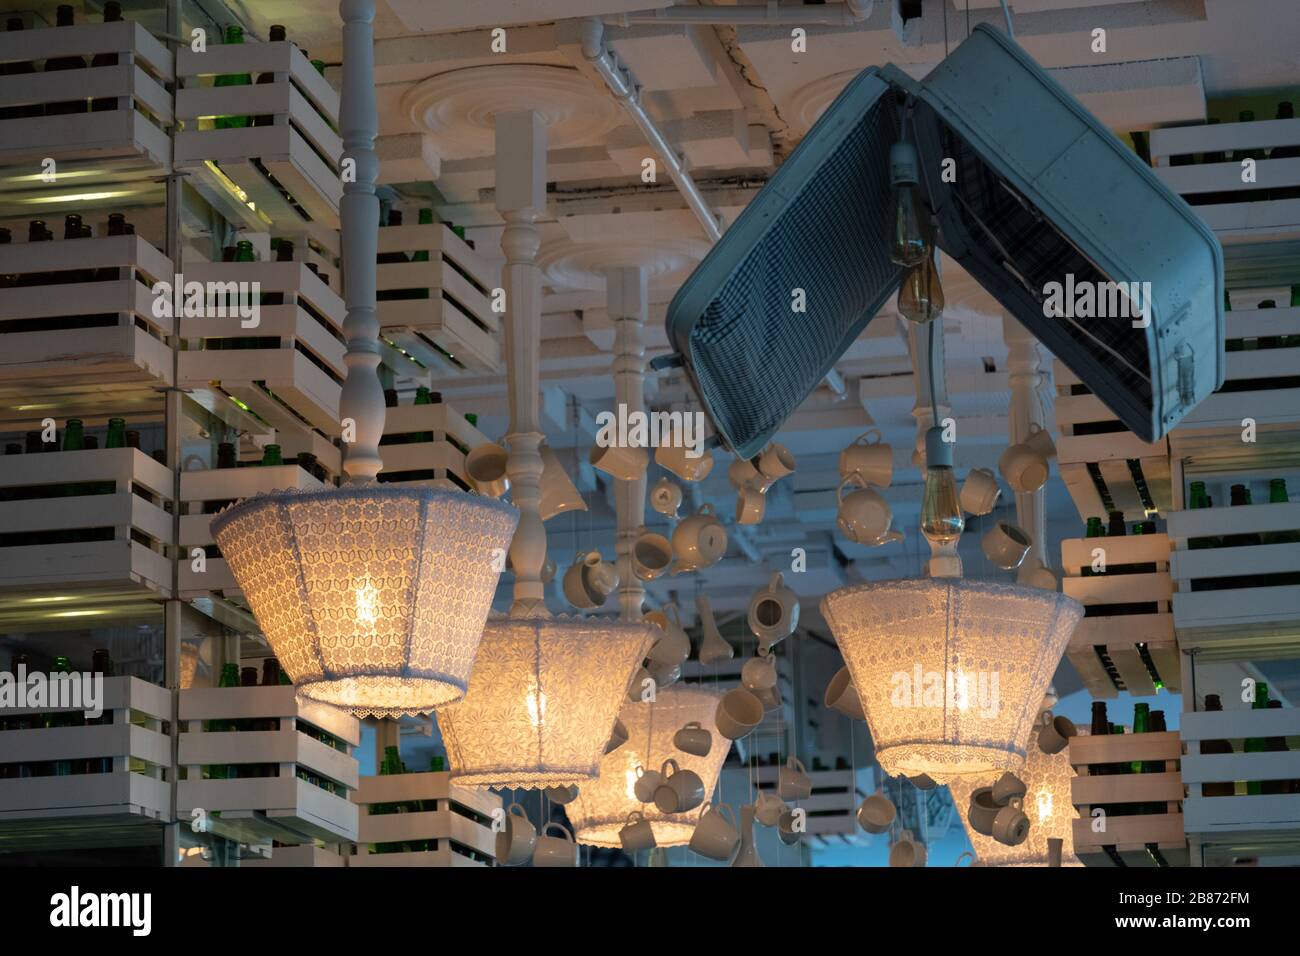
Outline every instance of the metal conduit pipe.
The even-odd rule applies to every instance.
[[[722,237],[718,218],[710,208],[698,187],[686,170],[682,160],[641,104],[634,81],[625,69],[618,65],[604,43],[604,26],[600,19],[594,17],[587,20],[582,43],[583,54],[602,78],[610,91],[639,128],[652,148],[658,153],[675,185],[701,224],[710,241],[716,242]]]
[[[641,23],[673,23],[707,25],[755,24],[804,26],[811,25],[827,25],[850,26],[869,18],[876,0],[847,0],[840,4],[781,6],[774,0],[762,5],[720,6],[678,6],[607,15],[602,19],[611,25],[626,26]]]

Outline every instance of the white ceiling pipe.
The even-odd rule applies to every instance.
[[[636,85],[627,70],[618,66],[604,42],[604,26],[598,18],[590,18],[586,23],[582,47],[584,56],[602,78],[612,94],[637,125],[651,146],[659,155],[674,183],[689,207],[699,220],[710,241],[717,242],[721,236],[719,218],[711,209],[694,181],[686,170],[681,158],[673,148],[655,122],[646,112],[640,102]]]
[[[604,21],[612,25],[625,26],[642,23],[672,23],[714,25],[745,24],[790,25],[830,25],[851,26],[868,18],[873,10],[875,0],[847,0],[839,4],[783,6],[773,1],[760,5],[726,6],[679,6],[630,12],[605,16]]]

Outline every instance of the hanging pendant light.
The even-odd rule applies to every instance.
[[[700,809],[678,814],[661,812],[654,802],[641,803],[633,792],[639,769],[658,772],[665,761],[673,758],[681,769],[697,772],[704,783],[706,799],[711,799],[732,742],[715,731],[714,716],[721,693],[680,685],[658,691],[654,702],[625,703],[618,716],[628,729],[629,740],[601,758],[599,778],[580,787],[578,798],[565,808],[579,843],[608,847],[621,847],[619,832],[633,811],[642,813],[653,829],[657,847],[683,846],[691,840]],[[673,737],[689,722],[697,722],[712,732],[711,750],[703,758],[677,749]]]
[[[992,785],[997,776],[955,780],[949,784],[953,802],[965,826],[978,861],[989,866],[1049,866],[1049,839],[1062,839],[1062,866],[1082,866],[1073,850],[1073,821],[1078,817],[1071,798],[1071,780],[1075,775],[1070,765],[1068,749],[1049,755],[1041,751],[1031,735],[1027,743],[1028,755],[1023,767],[1014,773],[1027,785],[1022,809],[1030,821],[1028,835],[1024,842],[1013,847],[972,830],[966,818],[972,792],[979,787]]]
[[[439,712],[438,721],[447,749],[453,781],[464,786],[531,789],[576,784],[585,786],[594,779],[618,709],[627,692],[631,674],[654,641],[655,628],[647,623],[561,617],[491,619],[484,630],[469,688],[464,700]]]
[[[935,578],[873,582],[840,589],[824,597],[820,607],[839,645],[860,696],[881,766],[889,775],[927,775],[942,784],[967,776],[982,777],[1021,767],[1025,759],[1025,742],[1042,697],[1084,608],[1063,594],[991,582]]]
[[[519,516],[513,507],[489,498],[425,487],[394,487],[365,482],[323,491],[279,491],[251,497],[221,512],[211,523],[213,536],[273,649],[302,696],[341,707],[355,715],[391,717],[427,712],[463,697],[499,575],[495,553],[508,547]]]

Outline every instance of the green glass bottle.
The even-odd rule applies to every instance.
[[[1150,712],[1148,704],[1140,702],[1135,705],[1134,713],[1133,732],[1135,734],[1150,732]],[[1128,772],[1135,773],[1145,773],[1145,765],[1143,761],[1136,760],[1131,762]]]
[[[1286,503],[1290,500],[1284,478],[1272,478],[1269,483],[1269,504]],[[1300,534],[1295,531],[1279,531],[1275,532],[1265,532],[1260,536],[1263,544],[1279,544],[1295,542],[1300,539]]]
[[[277,444],[269,444],[265,446],[261,466],[266,467],[283,465],[281,453],[281,447]]]
[[[287,38],[286,26],[278,24],[273,24],[269,27],[268,42],[284,42]],[[262,114],[254,117],[252,125],[256,127],[275,125],[273,115]],[[259,74],[256,80],[256,85],[263,85],[275,83],[275,73],[267,71]]]
[[[103,12],[103,23],[122,22],[121,6],[119,0],[107,0],[104,5]],[[108,52],[96,54],[91,60],[91,67],[117,66],[119,61],[117,53]],[[112,111],[117,109],[117,98],[98,98],[91,101],[91,112]]]
[[[420,208],[418,212],[418,225],[432,225],[434,221],[434,211],[430,208]],[[417,250],[412,253],[411,262],[430,262],[430,254],[428,250]],[[419,288],[411,291],[409,298],[420,299],[429,299],[429,288]]]
[[[44,69],[49,72],[86,69],[87,63],[83,56],[73,55],[46,58]],[[88,99],[82,98],[74,100],[55,103],[47,103],[44,108],[45,115],[57,115],[83,113],[88,111]],[[75,13],[72,5],[58,5],[56,12],[56,27],[70,27],[75,25]]]
[[[1201,788],[1201,793],[1203,797],[1224,796],[1234,796],[1236,787],[1232,781],[1202,783]],[[1223,739],[1203,740],[1200,745],[1200,755],[1209,755],[1230,754],[1234,752],[1231,742]],[[1221,697],[1217,694],[1205,694],[1204,712],[1222,713]]]
[[[1266,710],[1269,706],[1269,692],[1267,684],[1263,682],[1256,682],[1254,690],[1254,698],[1251,706],[1251,710]],[[1261,753],[1267,751],[1267,739],[1260,737],[1252,737],[1244,739],[1244,753]],[[1262,795],[1264,791],[1264,782],[1255,780],[1247,781],[1246,789],[1247,795]]]
[[[251,117],[244,115],[227,115],[216,117],[214,125],[218,129],[246,128],[251,125]],[[214,86],[222,87],[252,85],[252,76],[248,73],[218,75],[214,81]],[[229,25],[225,30],[224,45],[242,45],[244,41],[243,28],[237,25]]]
[[[321,76],[325,76],[326,63],[320,59],[311,59],[310,61],[312,65]]]
[[[221,688],[236,688],[240,686],[240,668],[238,662],[223,663],[217,686]],[[211,779],[229,779],[233,777],[233,768],[229,765],[211,765],[206,768],[206,778]],[[215,733],[228,732],[233,729],[232,723],[225,719],[214,719],[207,722],[207,731]]]
[[[75,717],[83,717],[84,724],[84,716],[79,712],[61,712],[48,714],[45,721],[46,728],[55,728],[73,726],[76,722]],[[53,774],[57,776],[64,776],[73,774],[73,762],[68,759],[54,761],[52,765]],[[52,669],[53,673],[70,674],[71,670],[69,658],[61,655],[55,657]]]
[[[83,421],[78,418],[69,418],[65,428],[62,450],[66,451],[73,450],[83,450],[85,446],[85,441]]]
[[[1293,792],[1292,781],[1284,779],[1263,780],[1260,787],[1263,795],[1284,795]],[[1264,738],[1264,752],[1287,752],[1289,748],[1285,736],[1272,736]],[[1267,702],[1266,709],[1271,710],[1282,709],[1281,700],[1273,699]]]
[[[120,448],[127,447],[126,434],[126,423],[123,418],[115,417],[109,419],[105,444],[105,448]]]

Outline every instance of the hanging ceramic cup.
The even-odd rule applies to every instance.
[[[991,826],[991,836],[1000,843],[1009,846],[1018,846],[1026,840],[1030,829],[1030,820],[1022,810],[1023,802],[1020,798],[1013,798],[996,815]]]
[[[465,472],[470,485],[480,494],[491,497],[498,498],[505,494],[510,486],[507,476],[507,464],[508,454],[505,448],[495,443],[485,443],[474,448],[465,456]]]
[[[1062,866],[1063,846],[1063,838],[1047,838],[1048,854],[1048,867],[1058,867]]]
[[[504,826],[495,836],[495,858],[501,865],[512,866],[527,862],[532,856],[538,836],[536,829],[528,818],[522,805],[515,803],[509,806],[504,816]]]
[[[764,708],[760,699],[747,690],[742,688],[729,691],[720,698],[715,713],[715,723],[719,733],[725,738],[735,740],[742,738],[753,730],[762,722],[764,715]]]
[[[776,825],[788,808],[786,804],[774,790],[765,790],[760,792],[755,804],[756,812],[756,818],[760,824],[771,827]]]
[[[747,613],[748,626],[758,639],[760,647],[769,648],[792,634],[798,624],[800,608],[798,597],[793,590],[785,585],[781,572],[774,572],[766,587],[759,590],[752,596]]]
[[[827,688],[824,698],[824,705],[852,719],[867,720],[849,671],[846,665],[835,674]]]
[[[1046,713],[1039,729],[1037,738],[1039,749],[1045,754],[1056,754],[1068,747],[1069,739],[1078,733],[1076,726],[1069,718],[1062,716],[1056,716]]]
[[[635,540],[632,551],[632,565],[635,576],[642,581],[649,581],[658,578],[668,570],[673,560],[673,550],[669,539],[662,535],[654,533],[644,533]]]
[[[992,801],[1004,807],[1013,799],[1023,799],[1027,791],[1026,784],[1016,775],[1007,770],[992,786]]]
[[[640,447],[611,445],[607,446],[594,445],[589,454],[590,465],[618,480],[629,481],[635,480],[643,476],[648,466],[649,458],[647,450]]]
[[[661,766],[660,773],[661,781],[654,794],[654,802],[660,811],[666,813],[684,813],[696,808],[705,800],[705,785],[698,773],[689,769],[681,769],[675,759],[670,758]]]
[[[640,850],[655,848],[656,844],[653,827],[641,811],[631,811],[625,821],[625,825],[619,830],[619,839],[623,850],[628,853],[634,853]]]
[[[783,800],[790,801],[806,800],[811,794],[812,788],[812,781],[803,764],[797,757],[790,755],[787,759],[786,764],[780,768],[778,775],[778,794]]]
[[[696,513],[685,518],[679,523],[672,536],[672,543],[677,561],[675,573],[695,570],[712,565],[722,558],[727,549],[727,534],[725,528],[717,518],[711,504],[705,503]]]
[[[891,446],[883,442],[881,430],[873,428],[865,432],[841,452],[839,459],[839,472],[842,480],[855,473],[860,474],[868,484],[882,488],[889,487],[892,480],[893,462]]]
[[[746,485],[737,490],[735,520],[738,525],[756,525],[762,522],[765,515],[766,503],[766,495],[756,487]]]
[[[902,540],[904,536],[899,532],[889,530],[892,523],[892,510],[883,496],[874,489],[869,487],[861,474],[856,472],[842,480],[837,488],[837,524],[842,534],[854,542],[870,546],[875,546]],[[847,495],[843,494],[845,487],[855,483],[859,489]]]
[[[787,809],[779,817],[776,827],[778,836],[782,843],[789,845],[794,845],[802,840],[803,832],[798,826],[799,817],[795,810]]]
[[[770,690],[776,686],[778,677],[775,665],[775,659],[766,649],[760,649],[758,656],[752,658],[743,665],[741,673],[741,681],[744,687],[757,694]]]
[[[682,501],[682,491],[680,487],[664,475],[651,489],[649,496],[651,505],[656,512],[671,518],[676,518],[678,509]]]
[[[674,734],[673,742],[675,747],[685,753],[700,757],[707,756],[711,749],[712,743],[712,734],[697,721],[689,722]]]
[[[691,645],[689,637],[681,625],[676,605],[670,602],[664,605],[662,610],[645,615],[645,620],[655,625],[660,633],[647,655],[651,665],[658,664],[677,666],[686,661],[691,651]]]
[[[660,445],[655,451],[655,461],[661,466],[683,480],[695,482],[703,480],[710,472],[713,466],[713,457],[710,451],[701,447],[698,455],[691,455],[692,449],[679,445]]]
[[[563,578],[563,590],[566,598],[570,604],[579,609],[590,609],[597,606],[597,599],[588,591],[584,578],[584,559],[586,555],[579,554],[572,565],[567,569]]]
[[[1032,540],[1027,533],[1016,526],[1005,522],[998,522],[981,537],[981,546],[984,553],[996,566],[1005,570],[1009,570],[1019,567],[1024,560],[1032,544]]]
[[[976,468],[969,471],[962,485],[959,495],[960,504],[965,511],[973,515],[980,516],[990,513],[1001,495],[1001,488],[993,471],[983,468]]]
[[[761,494],[765,494],[774,480],[765,476],[750,460],[737,458],[728,466],[728,480],[738,492],[746,488],[752,488]]]
[[[796,465],[794,456],[786,447],[778,443],[771,443],[760,455],[756,466],[763,476],[770,480],[774,481],[793,473]]]
[[[544,794],[550,801],[559,805],[566,805],[574,801],[579,794],[579,788],[575,785],[549,787],[544,789]]]
[[[858,809],[856,815],[859,826],[866,832],[874,834],[884,833],[889,830],[897,816],[897,810],[894,804],[885,796],[881,793],[875,793],[863,800]]]
[[[1056,457],[1057,451],[1053,440],[1049,431],[1035,421],[1029,424],[1029,434],[1024,443],[1047,459]]]
[[[635,770],[636,779],[633,785],[633,791],[636,799],[642,803],[649,803],[654,800],[655,792],[662,781],[661,772],[652,770],[648,771],[638,765]]]
[[[998,813],[1003,809],[992,797],[992,787],[981,787],[972,792],[967,813],[967,819],[971,829],[977,833],[986,836],[992,836],[993,825]]]
[[[688,847],[697,854],[716,861],[729,861],[739,845],[741,837],[734,812],[730,807],[724,804],[714,805],[706,802],[697,821]]]
[[[552,822],[547,824],[537,839],[537,843],[533,856],[533,866],[538,867],[576,867],[578,862],[577,846],[572,833],[560,823]],[[553,829],[558,831],[562,836],[549,836]]]
[[[721,636],[714,618],[709,600],[705,595],[698,595],[696,599],[696,606],[700,616],[702,636],[698,657],[701,664],[708,665],[733,657],[735,652],[731,644]]]
[[[916,842],[910,830],[904,830],[899,840],[892,845],[889,852],[889,866],[894,867],[925,867],[927,855],[925,845]]]
[[[1046,457],[1037,450],[1026,444],[1022,443],[1010,446],[1002,454],[998,463],[998,469],[1014,490],[1021,493],[1031,493],[1044,485],[1049,475],[1049,465]]]

